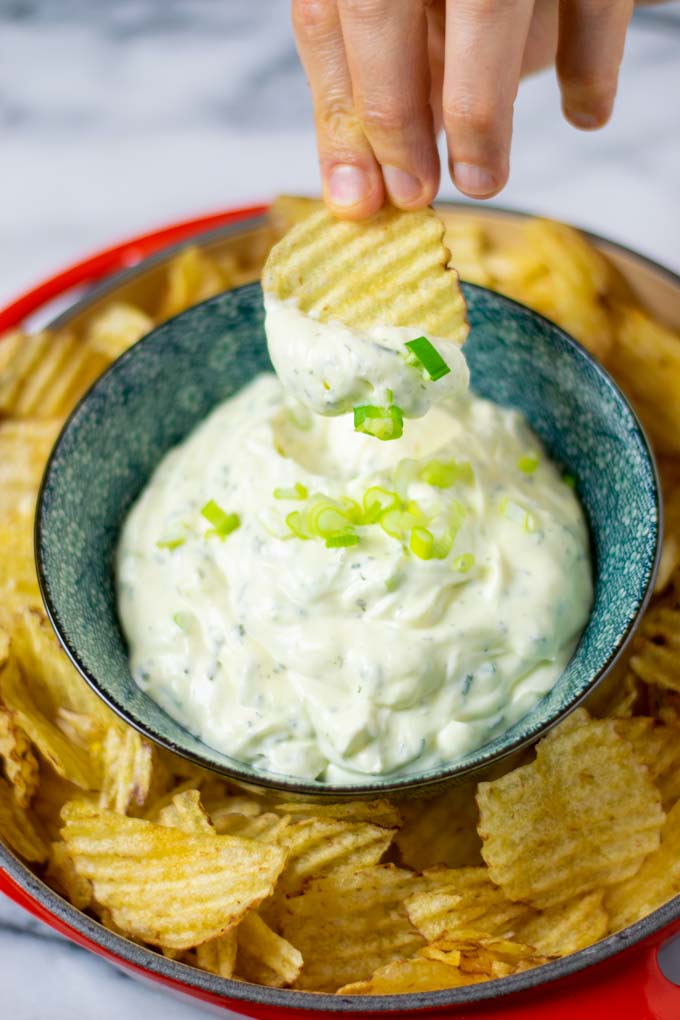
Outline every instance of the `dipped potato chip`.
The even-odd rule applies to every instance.
[[[27,808],[39,783],[38,763],[33,752],[31,743],[27,735],[17,722],[16,714],[0,706],[0,759],[4,767],[5,774],[13,790],[18,807]]]
[[[488,287],[492,285],[493,278],[487,263],[488,249],[488,241],[486,233],[480,224],[464,218],[457,212],[452,212],[434,207],[445,227],[444,243],[451,253],[450,264],[456,270],[461,280]]]
[[[368,979],[375,970],[393,960],[410,955],[423,944],[423,939],[410,922],[403,905],[406,898],[418,888],[418,877],[393,865],[378,865],[357,870],[345,868],[323,877],[311,879],[300,895],[289,897],[281,907],[280,933],[303,953],[304,967],[295,987],[319,991],[333,991],[349,982]]]
[[[331,818],[312,817],[286,826],[280,834],[279,843],[288,850],[288,861],[280,882],[280,888],[289,893],[299,890],[306,878],[319,876],[343,868],[355,868],[378,863],[390,845],[394,831],[364,822],[352,822]]]
[[[536,761],[493,781],[479,784],[480,830],[483,843],[482,853],[492,879],[512,899],[546,909],[634,875],[646,855],[658,848],[664,816],[658,792],[645,767],[631,753],[630,746],[617,732],[613,721],[590,719],[584,710],[578,710],[538,744]]]
[[[431,209],[408,213],[386,205],[372,218],[359,223],[339,220],[324,208],[296,224],[272,250],[263,269],[262,289],[283,301],[295,298],[300,310],[322,321],[339,320],[349,327],[364,329],[381,324],[414,328],[462,345],[468,332],[464,302],[455,272],[448,267],[450,253],[443,243],[444,226]]]
[[[292,226],[308,218],[310,214],[324,210],[324,205],[321,199],[303,196],[282,194],[275,197],[268,211],[268,216],[275,238],[279,239],[290,230]]]
[[[405,821],[394,839],[403,863],[417,870],[422,870],[439,865],[456,868],[481,864],[481,840],[477,832],[478,809],[475,798],[476,784],[467,783],[456,786],[451,786],[442,793],[432,797],[423,796],[404,802],[401,807]]]
[[[0,777],[0,836],[12,850],[29,862],[42,862],[48,858],[48,848],[45,841],[36,829],[25,811],[20,808],[14,796],[12,788],[6,780]]]
[[[644,917],[672,898],[680,893],[680,801],[669,812],[662,831],[660,846],[646,858],[637,874],[610,889],[607,893],[605,904],[610,916],[610,931],[617,931]]]
[[[276,846],[225,836],[188,834],[179,830],[97,808],[76,800],[65,805],[62,814],[64,821],[62,836],[78,874],[90,880],[98,903],[110,911],[113,921],[123,931],[152,944],[180,950],[188,948],[224,934],[236,925],[248,910],[271,894],[285,862],[286,853]]]
[[[524,904],[512,902],[499,887],[492,882],[485,866],[454,869],[435,869],[424,874],[427,884],[425,890],[415,894],[406,901],[406,910],[413,924],[429,941],[445,933],[450,936],[475,929],[489,937],[515,931],[519,925],[533,916],[533,911]]]

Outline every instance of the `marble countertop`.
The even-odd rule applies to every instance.
[[[310,105],[288,26],[288,2],[279,0],[51,0],[0,0],[0,304],[74,258],[138,231],[231,205],[265,200],[278,191],[316,192],[318,188]],[[629,37],[615,117],[606,131],[590,135],[575,132],[559,118],[556,86],[548,73],[524,83],[516,107],[512,181],[498,202],[568,220],[623,242],[680,271],[680,2],[639,12]],[[133,981],[63,939],[6,901],[0,901],[0,986],[3,990],[2,1015],[15,1020],[65,1020],[146,1016],[147,1020],[183,1020],[203,1014],[199,1006],[186,1005]],[[667,951],[668,966],[680,981],[680,942]],[[454,197],[453,186],[445,184],[441,196]]]

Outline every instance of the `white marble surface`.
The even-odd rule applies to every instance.
[[[0,304],[73,258],[139,230],[233,204],[264,200],[278,190],[315,192],[317,180],[308,96],[290,38],[286,0],[9,0],[0,0]],[[556,88],[549,74],[524,84],[517,106],[512,181],[499,201],[572,221],[618,239],[680,270],[680,3],[670,3],[639,16],[630,35],[615,118],[606,131],[588,136],[574,131],[559,119]],[[13,1020],[70,1020],[145,1016],[149,1020],[188,1020],[204,1013],[133,981],[71,945],[6,901],[0,903],[0,1016]],[[680,983],[680,947],[667,954]],[[455,190],[447,183],[441,193],[451,197]]]

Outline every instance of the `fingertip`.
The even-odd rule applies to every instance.
[[[487,199],[495,196],[501,191],[507,182],[508,171],[495,168],[491,168],[463,161],[454,161],[450,167],[451,177],[458,190],[470,198],[481,199]]]
[[[382,170],[386,192],[391,202],[397,207],[407,211],[420,209],[425,207],[431,203],[437,194],[439,183],[438,179],[432,180],[423,180],[397,167],[389,165],[383,165]]]
[[[378,172],[370,172],[360,166],[352,164],[336,164],[325,173],[323,180],[324,200],[333,213],[341,219],[359,220],[372,215],[380,209],[385,199],[382,178]]]
[[[601,108],[599,110],[591,108],[584,108],[564,102],[562,108],[565,119],[574,127],[583,131],[592,131],[597,130],[605,126],[611,118],[612,110],[611,106]]]

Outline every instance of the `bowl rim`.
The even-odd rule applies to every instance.
[[[645,578],[643,594],[629,623],[612,648],[606,660],[584,689],[564,702],[557,712],[540,725],[535,725],[491,753],[484,754],[484,745],[476,750],[477,758],[466,765],[435,767],[427,773],[406,773],[385,781],[333,785],[265,772],[261,774],[241,771],[236,758],[233,769],[209,757],[211,747],[201,741],[207,753],[193,751],[154,729],[142,718],[132,714],[82,662],[78,649],[71,646],[52,595],[43,557],[44,499],[53,467],[72,424],[97,390],[106,386],[109,378],[135,356],[135,352],[163,329],[186,314],[220,299],[224,291],[179,313],[153,329],[112,363],[88,388],[64,422],[46,464],[37,497],[34,536],[34,554],[40,591],[47,615],[62,647],[73,665],[95,693],[122,719],[151,741],[191,762],[238,783],[299,797],[317,799],[361,799],[410,794],[468,780],[490,770],[537,741],[579,706],[609,674],[619,660],[632,638],[652,595],[661,555],[663,528],[663,513],[659,472],[650,441],[631,403],[608,372],[583,345],[546,317],[525,305],[488,288],[465,282],[465,288],[492,296],[495,303],[517,309],[542,323],[548,333],[555,334],[585,360],[629,415],[633,430],[638,436],[650,469],[656,513],[654,553]],[[259,287],[259,281],[255,281],[227,291],[235,293]],[[502,741],[510,729],[494,739]]]

